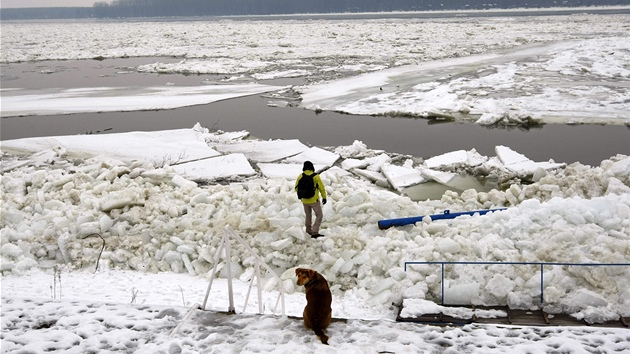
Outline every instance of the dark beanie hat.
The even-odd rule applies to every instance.
[[[307,161],[304,162],[303,171],[309,170],[314,171],[314,167],[312,163],[313,162]]]

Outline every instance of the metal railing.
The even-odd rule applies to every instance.
[[[444,281],[445,265],[519,265],[540,266],[540,292],[541,290],[540,301],[541,305],[544,304],[544,266],[569,266],[592,267],[600,267],[604,266],[609,267],[614,267],[623,266],[630,267],[630,263],[575,263],[553,262],[489,262],[457,261],[412,261],[404,263],[404,270],[407,271],[407,265],[441,265],[441,304],[444,305]]]
[[[258,301],[259,307],[259,313],[263,314],[262,301],[262,286],[261,281],[260,266],[263,266],[276,281],[279,293],[273,312],[275,314],[279,301],[281,304],[282,315],[285,316],[285,304],[283,282],[275,273],[245,241],[229,225],[225,227],[224,234],[221,244],[217,250],[214,258],[215,262],[210,278],[205,297],[200,309],[205,310],[211,289],[216,273],[219,260],[223,251],[225,251],[225,260],[226,274],[228,289],[229,302],[228,313],[235,313],[232,281],[231,260],[231,249],[230,238],[236,239],[249,253],[254,258],[255,266],[255,271],[254,276],[257,280]],[[243,312],[245,312],[251,291],[254,279],[252,277],[243,308]]]

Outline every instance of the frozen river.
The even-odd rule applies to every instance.
[[[630,74],[626,66],[629,51],[626,9],[610,14],[578,12],[567,13],[521,13],[486,16],[472,15],[446,18],[364,17],[287,18],[149,21],[2,23],[2,140],[26,137],[189,128],[198,122],[205,127],[227,131],[244,130],[261,139],[296,139],[317,146],[343,146],[359,139],[369,147],[426,158],[459,149],[473,149],[490,156],[497,145],[507,145],[537,161],[580,162],[593,165],[616,154],[630,154],[629,106]],[[517,120],[531,116],[549,125],[488,124],[487,121]],[[457,118],[455,123],[425,119],[436,112]],[[292,90],[282,92],[280,101],[271,96],[290,86]],[[474,124],[481,117],[485,124]]]
[[[476,148],[482,154],[491,155],[496,144],[510,146],[536,160],[549,160],[571,163],[577,161],[587,164],[597,165],[602,160],[619,153],[630,154],[630,128],[618,125],[573,125],[549,124],[527,130],[522,128],[489,128],[470,123],[448,123],[416,118],[351,115],[327,111],[317,113],[297,107],[269,107],[270,99],[262,95],[254,95],[169,110],[157,110],[122,112],[84,113],[64,115],[42,115],[2,118],[1,140],[29,137],[156,130],[189,128],[198,122],[207,127],[228,131],[245,130],[262,139],[296,139],[318,146],[337,146],[350,145],[355,140],[362,141],[371,148],[423,157],[429,157],[456,150]],[[213,80],[215,75],[194,75],[139,73],[132,69],[143,63],[154,62],[156,58],[50,61],[44,62],[3,64],[2,69],[2,88],[14,87],[36,89],[115,86],[140,86],[173,84],[182,85],[199,85],[205,80]],[[300,84],[300,79],[267,80],[272,85]],[[558,145],[558,136],[563,136],[563,143]],[[163,61],[177,61],[177,59],[159,58]]]

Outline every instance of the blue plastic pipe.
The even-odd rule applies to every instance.
[[[428,215],[432,220],[445,219],[453,219],[459,216],[466,215],[472,215],[476,214],[483,215],[488,213],[498,211],[505,210],[508,208],[496,208],[498,209],[481,210],[461,212],[451,213],[450,210],[446,210],[441,214]],[[410,224],[414,224],[422,220],[426,216],[415,216],[417,217],[412,217],[391,219],[387,219],[378,221],[379,229],[386,229],[393,226],[402,226]]]

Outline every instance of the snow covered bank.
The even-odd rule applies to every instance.
[[[183,147],[203,142],[223,153],[221,162],[207,162],[214,168],[196,170],[196,181],[231,180],[231,184],[197,184],[186,173],[186,163],[155,165],[144,159],[144,151],[164,151],[163,132],[152,133],[156,138],[113,158],[86,151],[81,144],[72,145],[70,137],[55,139],[23,139],[3,142],[3,151],[43,151],[19,158],[3,153],[2,196],[2,274],[27,275],[32,268],[52,269],[56,264],[72,270],[94,269],[104,237],[106,248],[100,259],[102,268],[128,269],[146,273],[171,272],[206,277],[226,225],[230,225],[282,276],[287,293],[297,291],[291,269],[304,264],[324,273],[337,296],[350,293],[362,299],[365,307],[381,307],[392,314],[391,302],[399,303],[403,296],[439,300],[441,289],[437,269],[416,266],[406,273],[401,268],[405,261],[423,260],[514,261],[628,263],[630,248],[630,156],[614,156],[597,167],[558,164],[548,171],[534,163],[535,183],[521,184],[518,177],[507,190],[446,192],[441,199],[416,202],[371,183],[354,170],[381,173],[388,164],[400,163],[410,170],[426,171],[430,167],[369,149],[361,143],[326,151],[312,147],[310,156],[329,169],[321,173],[330,198],[324,209],[323,239],[312,240],[303,233],[303,212],[293,190],[297,162],[290,159],[306,150],[295,142],[242,140],[246,133],[216,134],[197,126],[185,141],[180,133],[178,143]],[[629,313],[629,269],[579,269],[554,267],[546,273],[546,310],[576,313],[595,307],[603,310],[591,315],[601,319]],[[521,308],[538,307],[540,278],[536,270],[514,267],[454,268],[449,275],[448,292],[470,288],[458,297],[471,304],[507,304]],[[379,230],[376,222],[380,219],[490,208],[508,206],[508,210],[484,216],[461,217],[451,221],[426,222],[402,228]],[[476,157],[475,164],[485,160],[483,168],[522,176],[522,170],[509,171],[509,165],[527,158],[502,147],[497,158]],[[248,280],[254,263],[237,245],[232,252],[236,276]],[[244,165],[256,170],[257,161],[279,161],[274,164],[264,162],[274,176],[239,174]],[[126,134],[99,135],[105,146],[120,146]],[[462,166],[450,157],[431,161],[448,172]],[[232,147],[247,159],[234,160]],[[220,178],[211,171],[222,165]]]
[[[3,328],[2,349],[4,353],[37,352],[61,352],[71,354],[113,351],[154,354],[159,353],[256,353],[334,353],[357,354],[381,352],[412,353],[469,353],[473,354],[551,352],[560,350],[578,352],[596,351],[624,354],[628,354],[628,329],[583,327],[502,327],[482,325],[468,325],[460,327],[422,325],[384,320],[376,321],[365,320],[354,317],[347,321],[334,321],[328,329],[330,346],[323,346],[311,332],[304,327],[300,319],[268,315],[259,316],[246,313],[227,315],[222,313],[194,311],[187,321],[181,322],[189,309],[182,305],[182,293],[189,300],[194,291],[205,286],[204,282],[185,276],[149,275],[132,276],[127,272],[110,272],[93,275],[76,272],[62,281],[69,286],[62,299],[53,300],[24,296],[25,292],[2,297],[2,322]],[[31,278],[3,278],[3,287],[25,288],[25,283],[47,285],[51,280],[35,276]],[[352,309],[361,300],[351,297],[346,299],[335,297],[333,303],[334,316],[338,316],[337,309]],[[305,304],[304,293],[296,293],[288,302],[294,310],[291,314],[299,317]],[[215,294],[212,299],[225,304],[225,293]],[[246,291],[246,286],[237,281],[236,293],[241,294]],[[129,304],[134,289],[139,292],[136,303]],[[47,293],[45,286],[34,289],[27,285],[28,291],[38,290]],[[86,285],[91,291],[84,291],[79,285]],[[350,313],[361,317],[362,311]],[[110,291],[118,288],[125,291]]]

